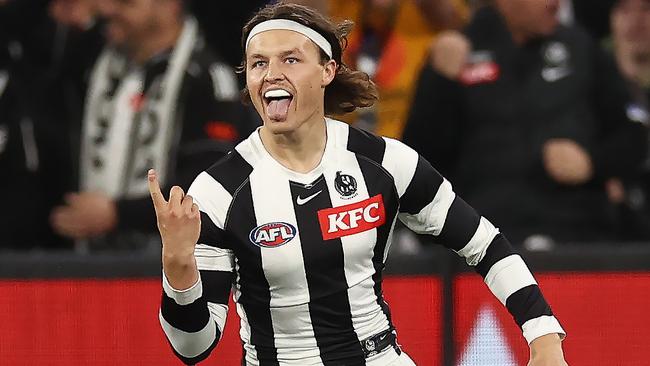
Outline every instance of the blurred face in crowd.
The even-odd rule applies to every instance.
[[[611,16],[611,28],[613,37],[617,47],[622,47],[625,51],[633,53],[633,57],[641,57],[650,59],[650,0],[619,0],[613,9]]]
[[[292,132],[308,121],[324,117],[324,88],[334,79],[337,64],[333,61],[321,62],[320,49],[309,38],[299,33],[286,30],[271,30],[257,34],[251,40],[246,51],[246,63],[245,67],[247,87],[253,104],[264,122],[264,127],[274,134]]]
[[[554,31],[558,24],[557,13],[558,13],[560,0],[497,0],[497,6],[504,17],[508,26],[515,37],[521,37],[528,39],[540,36],[550,35]]]
[[[174,0],[101,0],[98,3],[100,13],[107,21],[106,37],[110,43],[118,47],[135,48],[153,34],[159,31],[162,27],[166,26],[166,22],[170,15],[178,14],[180,5]]]

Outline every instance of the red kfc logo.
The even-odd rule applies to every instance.
[[[382,195],[380,194],[365,200],[347,205],[319,210],[318,217],[322,234],[324,240],[329,240],[366,231],[380,226],[386,222],[385,212]]]

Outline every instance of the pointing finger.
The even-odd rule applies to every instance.
[[[151,168],[148,173],[148,185],[150,193],[155,209],[157,212],[167,203],[161,191],[160,187],[155,170]]]

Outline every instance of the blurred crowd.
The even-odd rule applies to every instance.
[[[347,40],[344,63],[369,74],[378,86],[380,101],[375,106],[337,118],[370,131],[401,140],[414,148],[455,184],[458,193],[504,232],[514,243],[535,250],[568,243],[617,243],[650,241],[650,165],[648,160],[650,79],[650,0],[293,0],[318,9],[336,19],[354,20],[355,28]],[[246,137],[261,123],[252,108],[240,102],[243,74],[235,72],[242,62],[241,28],[249,16],[268,1],[157,0],[0,0],[0,187],[4,197],[0,217],[0,249],[73,249],[79,251],[158,248],[155,218],[146,185],[147,169],[155,168],[167,190],[174,184],[187,188],[194,177]]]

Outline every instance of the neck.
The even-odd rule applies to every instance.
[[[184,23],[181,18],[173,18],[175,19],[163,23],[153,32],[140,43],[137,48],[134,49],[130,56],[135,63],[143,64],[158,54],[174,47],[182,31]]]
[[[324,153],[327,139],[326,123],[323,115],[304,123],[296,130],[289,133],[273,134],[268,128],[262,127],[260,130],[260,136],[264,146],[271,156],[281,164],[291,170],[300,173],[306,173],[314,169],[320,162]]]

